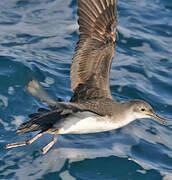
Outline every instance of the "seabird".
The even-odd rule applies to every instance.
[[[155,113],[150,105],[142,100],[133,100],[125,102],[118,102],[112,99],[109,82],[109,77],[113,55],[117,39],[117,32],[116,28],[117,24],[117,0],[77,0],[78,8],[77,15],[78,13],[79,35],[79,40],[74,55],[70,73],[71,81],[71,87],[74,95],[69,102],[61,102],[52,100],[36,80],[33,80],[29,83],[27,88],[30,93],[49,105],[49,109],[40,108],[36,113],[29,115],[30,119],[29,121],[22,124],[16,131],[19,134],[38,131],[37,135],[27,141],[8,144],[4,147],[9,148],[26,145],[30,144],[44,134],[54,134],[52,141],[41,150],[44,155],[53,145],[57,140],[57,134],[73,134],[96,133],[120,128],[137,119],[148,118],[154,119],[166,124],[165,120],[157,115]]]

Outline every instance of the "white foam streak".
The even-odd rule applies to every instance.
[[[0,95],[0,106],[3,106],[7,107],[8,105],[8,98],[6,96]]]
[[[60,176],[63,180],[76,180],[76,178],[75,178],[70,175],[68,171],[65,171],[61,173]]]
[[[11,85],[8,89],[8,94],[10,95],[14,95],[14,89]]]
[[[21,125],[24,121],[25,117],[23,116],[13,116],[14,120],[10,123],[16,126],[17,127]]]
[[[6,131],[10,131],[11,129],[8,124],[9,123],[4,122],[1,118],[0,121],[0,125],[1,123]]]

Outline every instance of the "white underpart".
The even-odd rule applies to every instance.
[[[59,134],[78,134],[95,133],[100,132],[114,130],[112,129],[117,129],[126,125],[133,121],[135,119],[133,116],[129,116],[117,119],[112,119],[107,116],[103,117],[99,116],[89,112],[84,112],[84,114],[82,113],[76,113],[75,116],[69,117],[65,119],[62,128],[59,129]],[[86,117],[84,116],[89,115]]]

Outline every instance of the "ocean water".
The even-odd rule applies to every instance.
[[[37,99],[31,96],[25,89],[26,84],[30,79],[35,78],[39,80],[47,92],[54,98],[58,97],[68,102],[72,94],[70,87],[70,79],[69,75],[72,58],[78,37],[78,30],[76,10],[76,0],[1,0],[0,3],[0,179],[21,180],[38,180],[42,179],[47,180],[172,180],[172,0],[144,0],[140,1],[136,0],[118,0],[118,41],[115,56],[113,60],[110,79],[113,98],[119,101],[123,101],[137,98],[142,99],[150,103],[154,108],[156,113],[166,118],[168,122],[168,127],[150,119],[141,120],[137,120],[127,126],[117,130],[102,133],[85,135],[70,135],[58,136],[58,141],[52,149],[45,155],[41,155],[40,149],[48,143],[52,137],[51,135],[45,135],[33,143],[32,145],[10,149],[4,149],[3,146],[8,143],[25,140],[31,138],[36,133],[32,133],[21,135],[16,135],[15,130],[22,123],[28,120],[28,114],[35,112],[38,107],[47,107]]]

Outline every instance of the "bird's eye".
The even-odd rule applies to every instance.
[[[141,111],[145,111],[147,109],[143,108],[142,107]]]

